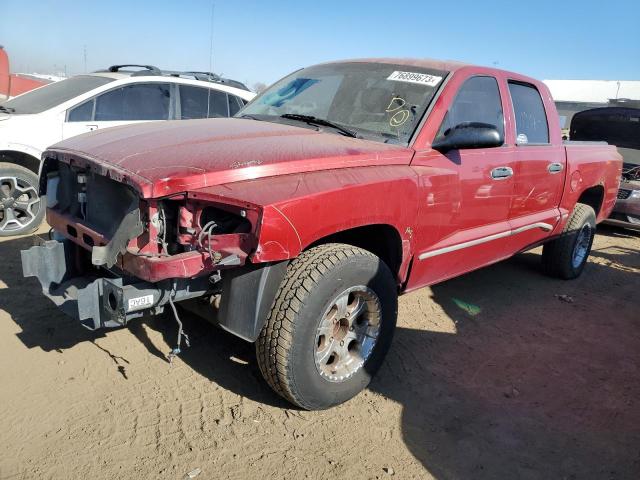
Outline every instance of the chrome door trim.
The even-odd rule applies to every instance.
[[[548,171],[549,173],[554,174],[561,172],[563,170],[563,166],[561,163],[555,162],[548,165]]]
[[[418,255],[419,260],[422,260],[436,256],[474,246],[498,239],[510,236],[512,231],[508,230],[509,231],[502,232],[488,236],[477,239],[446,247],[431,251],[424,252]]]
[[[436,256],[467,248],[514,235],[533,229],[539,228],[548,232],[553,230],[553,226],[547,223],[541,222],[537,222],[532,224],[527,225],[514,229],[494,234],[469,241],[434,250],[420,253],[417,259],[422,260]]]
[[[527,231],[532,229],[539,228],[543,230],[548,232],[553,230],[553,226],[547,223],[541,222],[526,225],[512,230],[511,233],[513,235]]]

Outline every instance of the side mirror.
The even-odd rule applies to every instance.
[[[466,122],[455,126],[448,131],[445,136],[433,142],[432,148],[441,152],[445,153],[451,150],[460,149],[491,148],[503,145],[503,139],[495,126],[490,124],[475,122]]]

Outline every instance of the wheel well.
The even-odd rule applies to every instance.
[[[4,151],[0,151],[0,162],[4,162],[19,165],[30,170],[35,173],[39,174],[40,163],[41,165],[40,159],[26,153],[15,151],[9,150]]]
[[[604,186],[598,185],[589,188],[582,192],[578,200],[578,203],[582,203],[591,206],[594,210],[597,216],[601,209],[604,197]]]
[[[384,224],[374,224],[355,228],[335,233],[317,240],[307,247],[307,249],[320,245],[328,243],[342,243],[362,248],[374,254],[384,261],[384,262],[397,277],[402,261],[402,241],[399,232],[392,226]]]

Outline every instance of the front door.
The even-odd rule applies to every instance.
[[[412,165],[420,177],[420,203],[418,207],[418,222],[415,241],[416,248],[411,277],[406,289],[411,289],[443,280],[497,261],[507,256],[510,231],[508,219],[513,189],[513,177],[512,148],[502,147],[452,150],[444,154],[431,149],[416,153]],[[437,134],[436,140],[457,125],[467,122],[479,122],[494,125],[504,138],[504,110],[497,79],[485,75],[469,77],[460,87],[449,109]]]
[[[93,130],[141,122],[165,120],[174,118],[170,85],[166,83],[152,82],[154,83],[138,83],[112,89],[69,110],[63,129],[64,139]]]

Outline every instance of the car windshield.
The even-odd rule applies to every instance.
[[[57,82],[52,83],[21,95],[2,104],[3,110],[13,114],[33,114],[40,113],[62,103],[115,80],[107,77],[87,75],[81,75]]]
[[[253,100],[237,116],[247,116],[262,120],[289,123],[293,120],[340,134],[352,133],[361,138],[393,143],[407,144],[447,73],[443,71],[412,66],[381,63],[352,62],[319,65],[300,70],[279,81]],[[318,125],[313,123],[313,119],[319,119],[336,125],[333,129],[325,123]]]

